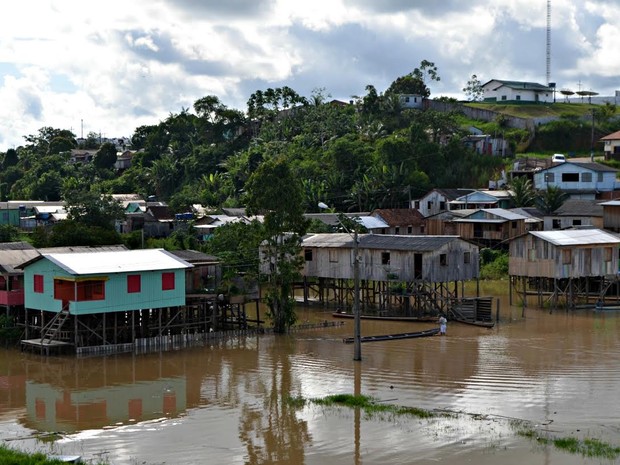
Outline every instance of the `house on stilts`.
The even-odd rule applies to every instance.
[[[359,234],[357,247],[359,268],[360,308],[363,314],[370,315],[414,317],[432,317],[441,312],[447,312],[464,293],[464,282],[478,278],[479,268],[479,247],[456,236],[418,236]],[[304,301],[308,303],[313,300],[324,305],[334,305],[343,312],[352,307],[354,291],[355,244],[353,235],[343,233],[331,234],[317,234],[306,236],[301,243],[304,262],[302,272],[303,282],[300,286],[303,290]]]
[[[217,298],[209,304],[186,306],[186,271],[195,266],[162,249],[143,249],[72,253],[42,253],[18,266],[24,272],[24,309],[18,319],[24,327],[23,347],[47,353],[64,349],[74,350],[78,354],[115,352],[132,350],[140,342],[159,344],[173,339],[209,332],[215,323],[214,316],[217,311]]]
[[[593,306],[600,299],[604,301],[607,295],[618,295],[618,274],[620,237],[599,229],[568,229],[555,231],[531,231],[511,241],[509,262],[510,296],[511,306],[516,295],[519,300],[517,303],[526,307],[529,299],[535,299],[538,307],[548,306],[554,309],[559,307],[574,308],[580,305]]]

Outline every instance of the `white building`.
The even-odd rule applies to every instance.
[[[493,79],[482,85],[485,101],[508,102],[547,102],[552,103],[554,100],[554,93],[552,88],[538,83],[517,81],[509,81]]]
[[[535,172],[533,179],[534,188],[538,190],[545,190],[550,186],[556,186],[568,194],[573,198],[590,199],[595,199],[597,194],[601,192],[610,192],[615,190],[617,185],[616,176],[617,169],[612,168],[599,163],[591,162],[580,163],[567,161],[563,163],[558,163],[548,168]]]

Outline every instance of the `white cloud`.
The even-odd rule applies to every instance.
[[[84,3],[76,0],[22,1],[13,3],[0,31],[0,151],[23,142],[23,136],[36,133],[44,125],[74,130],[78,136],[83,119],[85,132],[94,131],[113,136],[130,136],[137,126],[156,123],[207,94],[215,94],[227,105],[243,110],[251,93],[258,89],[287,85],[308,96],[312,89],[322,87],[335,98],[348,99],[351,95],[363,93],[367,83],[382,91],[397,77],[409,72],[424,59],[437,63],[442,80],[430,86],[434,95],[462,96],[461,89],[473,73],[483,80],[494,78],[545,81],[545,54],[546,2],[539,0],[486,0],[429,2],[425,0],[226,0],[143,0]],[[552,0],[552,77],[560,87],[573,87],[578,84],[604,94],[613,94],[620,69],[616,56],[620,45],[618,35],[620,8],[614,0]]]

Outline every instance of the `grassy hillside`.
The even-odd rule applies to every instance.
[[[591,110],[596,107],[596,105],[576,103],[551,103],[553,104],[541,103],[501,104],[494,103],[474,102],[470,102],[463,105],[475,108],[490,110],[512,116],[524,118],[536,118],[550,116],[568,116],[579,117],[590,114]]]

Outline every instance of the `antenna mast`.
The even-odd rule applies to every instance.
[[[550,77],[551,55],[551,0],[547,0],[547,17],[546,40],[546,73],[547,85],[551,84],[550,83]]]

